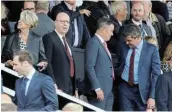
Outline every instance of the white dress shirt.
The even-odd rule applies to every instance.
[[[26,77],[28,80],[26,84],[25,93],[26,96],[27,94],[27,92],[32,78],[36,70],[33,68],[31,71]]]
[[[63,35],[59,34],[56,30],[55,28],[55,31],[59,37],[64,46],[65,46],[63,39]],[[69,50],[70,55],[72,56],[72,53],[70,48],[67,42],[67,46]]]

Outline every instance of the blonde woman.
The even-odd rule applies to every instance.
[[[45,69],[47,65],[46,57],[45,56],[44,47],[42,42],[42,38],[39,36],[29,31],[33,28],[36,27],[36,26],[38,22],[38,18],[35,12],[26,10],[24,11],[22,11],[20,15],[20,20],[18,21],[18,25],[17,27],[19,31],[12,34],[8,36],[5,42],[2,53],[2,58],[1,56],[2,62],[6,63],[6,65],[12,66],[12,58],[13,54],[19,51],[27,50],[28,51],[32,54],[34,60],[33,63],[36,67],[37,65],[40,71],[41,71]]]
[[[168,65],[168,69],[164,69],[164,71],[163,75],[160,75],[157,81],[156,88],[155,97],[157,109],[159,111],[172,111],[172,42],[170,42],[165,51],[164,58],[163,56],[163,61]]]

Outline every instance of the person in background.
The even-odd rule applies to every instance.
[[[27,51],[20,51],[16,53],[15,53],[13,57],[13,70],[17,72],[19,76],[23,76],[23,77],[17,80],[15,84],[15,94],[14,101],[16,105],[17,103],[17,110],[20,111],[57,111],[58,109],[58,99],[55,88],[52,78],[47,75],[40,73],[34,69],[33,64],[33,58],[31,54]]]
[[[164,54],[162,66],[163,74],[161,75],[160,76],[157,81],[155,92],[155,99],[158,112],[159,111],[172,111],[172,40],[167,47]]]
[[[37,68],[41,71],[45,69],[47,65],[47,61],[45,55],[44,47],[43,45],[42,38],[39,36],[29,31],[33,28],[36,27],[38,20],[38,18],[35,12],[26,10],[22,12],[21,13],[17,28],[20,30],[17,32],[15,32],[9,35],[8,35],[6,40],[2,51],[2,54],[1,59],[3,64],[4,62],[7,66],[11,67],[13,65],[12,60],[12,58],[13,54],[19,51],[22,51],[27,50],[32,54],[34,58],[33,63],[35,67],[39,67]]]
[[[36,13],[38,17],[38,23],[37,27],[33,28],[32,30],[33,32],[41,37],[46,34],[51,32],[55,29],[55,25],[53,20],[49,17],[48,16],[47,14],[49,9],[49,2],[47,1],[38,1],[36,5]]]

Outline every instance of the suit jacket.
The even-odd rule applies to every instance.
[[[156,87],[156,91],[155,93],[156,97],[155,97],[157,109],[159,111],[172,111],[172,72],[165,72],[164,74],[160,75],[160,76],[157,81]]]
[[[78,31],[78,36],[79,40],[78,45],[77,47],[81,48],[85,48],[85,46],[89,38],[91,38],[90,35],[90,34],[86,25],[83,15],[80,14],[78,7],[77,7],[75,12],[72,11],[68,9],[68,8],[64,2],[65,1],[63,1],[52,9],[53,20],[57,19],[56,18],[56,15],[60,12],[66,12],[69,16],[71,21],[70,24],[69,30],[66,35],[66,37],[68,41],[68,43],[72,46],[73,46],[75,38],[75,34],[74,30],[75,32],[74,25],[74,19],[78,20],[77,21]]]
[[[86,48],[85,61],[86,61],[85,68],[87,73],[87,77],[90,83],[91,87],[89,87],[89,92],[98,88],[101,88],[103,91],[105,96],[109,95],[110,92],[112,92],[113,85],[112,68],[112,60],[107,53],[104,46],[98,38],[97,36],[93,36],[95,37],[91,38],[87,44]],[[89,83],[88,84],[89,86]]]
[[[31,80],[30,84],[28,88],[27,94],[25,98],[25,100],[22,96],[21,86],[22,84],[23,78],[17,80],[15,86],[15,98],[16,96],[15,102],[17,103],[18,111],[54,111],[58,110],[58,100],[57,96],[53,82],[52,78],[51,78],[48,76],[43,74],[36,71],[33,76]]]
[[[148,98],[155,98],[155,87],[157,79],[161,72],[160,64],[160,60],[158,50],[155,46],[148,43],[144,41],[143,44],[142,50],[140,55],[140,59],[138,67],[138,79],[139,89],[142,101],[146,104]],[[122,53],[121,57],[123,62],[122,63],[121,70],[123,70],[125,63],[126,58],[129,50],[129,47],[127,45],[123,45],[122,48]]]
[[[70,90],[71,86],[73,86],[71,82],[70,71],[70,62],[66,52],[65,48],[58,35],[55,31],[52,32],[47,34],[43,36],[43,41],[45,48],[45,53],[47,57],[48,63],[47,70],[47,74],[51,76],[53,79],[55,84],[57,84],[58,88],[69,94],[73,94],[74,93]]]
[[[46,61],[45,51],[44,50],[44,46],[42,40],[42,38],[41,37],[37,35],[32,32],[29,32],[28,40],[27,45],[26,51],[27,50],[31,53],[33,57],[33,62],[35,66],[38,62],[42,61]],[[1,56],[2,62],[6,62],[8,60],[12,60],[13,54],[19,51],[20,51],[20,38],[18,33],[12,33],[12,34],[7,36],[3,49],[2,54],[2,58]]]
[[[48,17],[49,16],[44,13],[38,13],[37,15],[39,20],[38,23],[37,27],[35,27],[32,31],[36,34],[42,37],[44,35],[51,32],[55,29],[55,25],[53,20],[52,19]]]

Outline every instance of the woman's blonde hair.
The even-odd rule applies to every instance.
[[[25,10],[21,12],[20,16],[20,20],[24,22],[25,23],[31,27],[29,28],[35,28],[37,26],[38,22],[38,18],[35,12],[27,10]]]
[[[172,40],[168,45],[166,49],[164,54],[163,61],[170,61],[170,60],[172,57]]]
[[[7,18],[8,13],[9,11],[8,10],[2,1],[1,2],[1,20]]]
[[[144,39],[149,43],[154,45],[158,47],[158,44],[157,39],[151,36],[145,36],[145,38]]]

